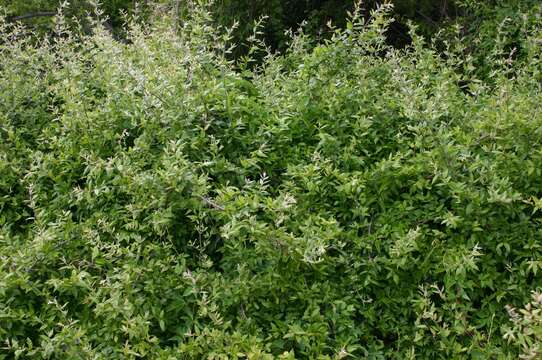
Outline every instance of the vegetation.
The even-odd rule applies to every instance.
[[[238,57],[248,50],[245,41],[252,33],[253,23],[265,17],[262,33],[267,45],[276,50],[286,51],[289,37],[284,32],[289,29],[297,29],[303,22],[305,33],[310,34],[316,43],[328,38],[334,33],[326,25],[331,21],[335,26],[344,27],[347,21],[347,12],[354,9],[355,0],[215,0],[212,6],[212,15],[215,25],[230,27],[236,25],[232,35],[238,46],[233,54]],[[390,11],[395,20],[386,31],[387,41],[397,47],[403,47],[410,42],[407,23],[411,20],[419,26],[419,31],[429,38],[444,25],[458,19],[469,26],[468,31],[477,34],[481,27],[480,20],[489,19],[485,25],[489,27],[496,26],[495,16],[503,20],[505,16],[513,17],[518,15],[517,7],[536,4],[536,0],[500,0],[498,8],[490,1],[454,0],[394,0],[394,7]],[[22,22],[36,30],[50,30],[56,9],[62,5],[64,15],[86,24],[87,17],[98,3],[96,0],[83,0],[68,2],[57,0],[3,0],[8,20]],[[123,36],[123,20],[125,16],[136,16],[145,23],[151,13],[168,13],[181,21],[190,13],[191,4],[198,1],[168,0],[109,0],[99,4],[105,19],[104,23],[118,38]],[[370,11],[376,9],[380,1],[372,0],[364,0],[360,9],[361,13],[366,19],[370,19]],[[488,32],[494,35],[494,29]]]
[[[187,9],[128,22],[119,42],[92,6],[80,27],[61,16],[54,18],[48,36],[34,37],[7,10],[0,27],[0,359],[349,359],[449,359],[536,359],[541,353],[542,223],[542,6],[534,2],[480,6],[465,1],[462,7],[473,11],[435,32],[429,42],[412,22],[403,48],[389,39],[394,13],[389,5],[370,12],[354,8],[343,27],[331,28],[327,37],[318,39],[310,29],[287,34],[281,54],[270,51],[259,36],[270,28],[254,27],[241,55],[236,56],[234,32],[220,28],[205,2]],[[475,10],[483,19],[469,28],[461,26]]]

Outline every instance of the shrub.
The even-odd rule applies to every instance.
[[[75,35],[58,19],[54,39],[33,43],[3,21],[0,26],[0,306],[0,358],[154,358],[158,359],[293,358],[516,358],[520,349],[504,338],[511,323],[505,305],[518,306],[527,302],[532,289],[540,288],[542,156],[542,121],[539,42],[534,32],[523,33],[527,61],[497,64],[491,82],[456,71],[472,65],[459,48],[450,47],[445,58],[412,30],[413,45],[398,51],[385,43],[389,9],[381,8],[368,22],[357,12],[332,38],[313,47],[305,34],[296,34],[284,55],[264,54],[260,67],[228,60],[230,37],[212,27],[212,16],[199,6],[177,30],[167,18],[144,27],[134,24],[127,30],[130,44],[118,43],[96,22],[93,35]],[[263,53],[255,41],[252,54]]]

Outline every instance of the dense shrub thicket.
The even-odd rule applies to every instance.
[[[211,26],[212,16],[197,6],[181,27],[162,19],[145,28],[134,24],[128,30],[129,43],[116,42],[98,23],[92,36],[66,30],[60,17],[56,22],[56,35],[36,43],[4,20],[0,26],[0,358],[50,359],[236,359],[457,358],[496,359],[535,358],[540,355],[540,297],[542,262],[542,82],[540,6],[534,7],[521,19],[514,35],[521,43],[522,56],[516,58],[506,44],[506,27],[497,30],[487,54],[487,72],[481,72],[459,30],[435,50],[412,30],[412,45],[400,51],[388,45],[384,36],[390,21],[386,7],[366,19],[357,12],[331,39],[315,47],[307,36],[299,32],[283,55],[266,54],[256,40],[250,53],[264,59],[261,65],[229,60],[229,35]]]
[[[313,37],[316,42],[327,39],[332,33],[325,24],[331,22],[337,27],[343,28],[347,20],[347,12],[353,10],[356,1],[352,0],[217,0],[212,3],[214,24],[227,27],[237,24],[232,34],[235,42],[239,45],[229,57],[238,57],[246,53],[245,39],[251,35],[253,23],[264,17],[262,35],[268,45],[274,50],[283,51],[287,48],[289,38],[284,32],[289,29],[297,29],[303,22],[305,32]],[[479,38],[479,31],[485,32],[490,39],[496,32],[493,27],[498,26],[505,17],[513,18],[526,12],[527,7],[538,3],[538,0],[501,0],[497,1],[457,0],[389,0],[394,6],[391,11],[395,21],[387,30],[387,42],[397,47],[402,47],[410,43],[407,24],[411,20],[419,26],[419,32],[429,38],[437,31],[453,21],[458,21],[464,25],[463,30]],[[0,0],[8,20],[23,23],[35,33],[46,34],[53,26],[52,16],[61,6],[66,17],[75,19],[82,24],[87,24],[87,16],[98,3],[103,13],[104,23],[117,38],[124,39],[123,20],[126,15],[130,17],[136,16],[140,22],[145,22],[154,16],[168,13],[182,22],[189,13],[192,4],[209,0],[79,0],[75,1],[55,0]],[[371,0],[363,0],[362,5],[362,16],[369,18],[371,10],[375,9],[383,1]],[[514,33],[514,26],[508,26],[510,35]]]
[[[307,21],[306,30],[315,35],[326,30],[325,24],[330,20],[339,25],[344,25],[347,10],[353,9],[355,0],[218,0],[213,3],[213,17],[216,23],[228,26],[236,22],[241,22],[235,33],[236,40],[242,40],[251,30],[251,24],[263,16],[268,17],[264,31],[267,42],[275,48],[284,49],[286,45],[284,31],[290,28],[297,28],[301,22]],[[81,20],[85,18],[86,14],[98,1],[94,0],[81,0],[68,2],[61,0],[2,0],[8,19],[20,19],[30,25],[51,25],[50,14],[55,12],[57,8],[63,4],[69,16],[75,16]],[[181,20],[188,11],[190,7],[196,0],[109,0],[100,2],[101,7],[113,27],[118,28],[122,25],[122,13],[132,14],[138,10],[144,13],[152,12],[158,10],[173,13]],[[424,0],[420,1],[404,0],[395,0],[396,13],[412,19],[416,18],[428,23],[438,22],[442,18],[456,14],[456,8],[455,3],[447,0]],[[375,8],[378,2],[374,0],[363,1],[365,11]]]

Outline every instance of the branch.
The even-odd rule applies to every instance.
[[[12,22],[24,20],[39,17],[48,17],[55,16],[57,12],[49,11],[43,11],[45,12],[40,12],[27,14],[15,17],[8,19]]]
[[[433,19],[426,15],[421,12],[422,11],[416,10],[416,14],[417,13],[422,16],[425,20],[430,22],[433,25],[437,25],[437,24]]]
[[[175,31],[177,31],[180,14],[180,0],[176,0],[175,4],[174,15],[174,25]]]
[[[222,206],[216,203],[210,199],[206,197],[199,195],[198,197],[207,205],[216,210],[223,211],[226,209]]]

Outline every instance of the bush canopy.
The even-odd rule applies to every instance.
[[[0,19],[0,359],[451,359],[534,359],[541,354],[542,320],[540,316],[542,256],[542,38],[541,5],[530,6],[475,35],[452,26],[430,44],[410,25],[411,44],[400,50],[390,45],[385,36],[392,22],[390,6],[382,6],[369,17],[354,9],[344,28],[331,30],[332,37],[317,43],[301,30],[290,34],[284,53],[270,53],[260,40],[257,26],[248,41],[248,55],[232,60],[232,32],[216,26],[207,6],[194,4],[180,25],[170,16],[126,24],[126,41],[116,41],[100,21],[89,18],[91,33],[67,25],[65,17],[55,17],[53,35],[38,39],[27,37],[28,28]]]

